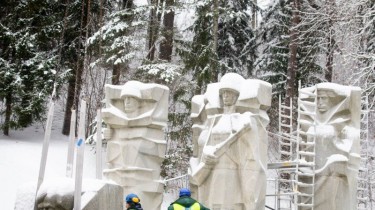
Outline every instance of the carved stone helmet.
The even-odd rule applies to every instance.
[[[221,93],[222,90],[232,90],[238,93],[238,95],[241,91],[242,82],[245,80],[243,77],[238,74],[234,73],[226,73],[220,80],[220,85],[219,89]]]
[[[127,86],[121,90],[121,94],[120,97],[123,98],[129,96],[134,97],[138,99],[141,99],[142,98],[141,91],[138,89],[134,87],[130,86]]]

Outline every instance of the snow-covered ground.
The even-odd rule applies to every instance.
[[[36,124],[23,130],[15,131],[10,131],[10,136],[4,136],[0,133],[0,210],[14,210],[17,191],[21,186],[24,190],[26,185],[37,184],[44,134],[43,124]],[[61,134],[63,118],[63,112],[61,106],[61,102],[57,102],[52,125],[51,139],[49,145],[48,155],[45,176],[45,180],[65,177],[67,160],[68,146],[69,140],[67,136]],[[83,173],[83,178],[95,179],[96,161],[95,150],[91,145],[86,145],[85,150]],[[177,198],[177,190],[165,195],[161,209],[163,210],[167,209],[168,205]],[[267,197],[267,205],[273,207],[274,201],[274,197]],[[268,183],[268,193],[273,194],[274,188],[273,183]],[[103,158],[106,156],[103,153]]]
[[[20,131],[11,131],[11,136],[0,136],[0,201],[2,210],[13,210],[17,191],[17,189],[21,186],[27,183],[33,182],[37,183],[40,163],[41,159],[41,154],[44,135],[44,131],[42,126],[33,126]],[[45,174],[45,178],[64,177],[66,168],[68,145],[68,137],[61,134],[61,129],[54,129],[52,132]],[[87,146],[85,152],[83,177],[88,178],[95,178],[95,155],[90,146]]]
[[[33,182],[37,183],[44,133],[42,126],[33,126],[20,131],[12,131],[10,137],[0,136],[0,210],[13,210],[18,188]],[[46,179],[51,178],[64,177],[66,168],[68,141],[68,137],[61,134],[60,129],[56,129],[52,131],[45,176]],[[94,150],[88,144],[86,147],[84,161],[84,167],[83,178],[95,178],[95,163],[96,159]],[[165,194],[162,209],[166,209],[170,202],[177,198],[173,195]]]
[[[13,210],[18,188],[26,184],[33,182],[37,183],[44,133],[43,126],[33,126],[20,131],[12,131],[10,137],[0,136],[0,196],[1,210]],[[45,177],[46,179],[51,178],[64,177],[66,168],[68,141],[68,137],[61,134],[61,128],[55,128],[52,132],[47,162]],[[83,178],[95,178],[95,162],[96,160],[95,153],[91,146],[87,145],[86,146],[84,161],[84,167]],[[166,209],[169,204],[176,198],[176,195],[165,194],[164,201],[161,209]],[[274,198],[272,197],[267,197],[267,205],[273,206]],[[268,183],[269,187],[273,183]]]
[[[5,136],[0,133],[0,210],[14,210],[17,191],[20,187],[24,187],[33,183],[37,184],[39,171],[44,134],[43,124],[36,124],[35,125],[19,131],[10,131],[10,136]],[[55,110],[50,143],[49,146],[47,162],[45,174],[45,179],[52,179],[65,177],[66,173],[68,146],[69,141],[68,136],[62,135],[61,132],[63,117],[63,113],[60,104],[58,104]],[[83,173],[83,178],[95,179],[96,161],[95,150],[91,145],[86,145],[85,150]],[[172,202],[176,197],[175,195],[165,194],[162,209],[166,209],[170,202]]]

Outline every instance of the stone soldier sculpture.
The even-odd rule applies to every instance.
[[[192,107],[194,155],[190,162],[190,179],[194,197],[212,210],[222,210],[226,209],[241,210],[255,210],[264,209],[265,203],[267,156],[267,133],[265,128],[269,120],[265,110],[270,106],[271,98],[271,84],[258,80],[246,80],[240,75],[233,73],[228,73],[221,78],[220,82],[209,85],[205,94],[196,96],[192,99]]]
[[[360,160],[360,114],[361,110],[360,105],[361,90],[357,87],[352,87],[340,85],[332,83],[321,83],[313,87],[305,88],[302,90],[317,94],[317,108],[301,104],[301,109],[307,112],[316,113],[316,126],[307,126],[314,123],[313,117],[306,115],[304,120],[310,122],[302,126],[302,130],[308,133],[308,140],[315,137],[315,177],[314,200],[314,210],[352,210],[357,209],[357,178]],[[313,101],[312,96],[302,95],[300,100],[309,101]]]
[[[154,84],[148,84],[135,81],[130,81],[123,85],[106,85],[105,89],[106,93],[106,107],[102,109],[103,120],[108,126],[104,131],[104,138],[108,140],[107,147],[107,159],[108,169],[104,171],[104,176],[109,179],[114,181],[124,188],[124,195],[131,193],[135,193],[142,198],[143,208],[151,210],[159,210],[162,201],[163,185],[160,181],[161,162],[163,162],[166,148],[163,129],[166,125],[168,110],[168,103],[169,89],[165,86]]]

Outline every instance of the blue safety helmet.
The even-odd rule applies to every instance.
[[[126,201],[126,203],[139,203],[140,201],[140,200],[136,194],[130,193],[132,194],[128,194],[125,199]]]
[[[190,190],[186,188],[181,188],[183,189],[180,189],[179,195],[180,197],[183,196],[191,196],[191,194]]]

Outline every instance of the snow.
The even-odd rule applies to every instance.
[[[258,2],[257,2],[259,7],[263,9],[264,9],[272,5],[273,3],[274,5],[274,0],[258,0]]]
[[[10,137],[4,136],[0,136],[0,165],[1,171],[0,175],[1,185],[0,196],[3,210],[12,210],[14,207],[17,191],[20,187],[33,182],[37,183],[44,133],[42,126],[36,126],[28,127],[22,131],[12,131]],[[50,145],[48,155],[45,175],[45,179],[60,177],[64,177],[66,173],[65,171],[67,159],[68,141],[68,137],[60,134],[61,129],[56,129],[52,131]],[[90,146],[86,146],[83,178],[95,178],[95,155]]]
[[[61,195],[72,194],[74,190],[74,180],[69,178],[53,178],[51,179],[45,180],[41,186],[39,191],[38,194],[47,194],[47,192],[53,194]],[[89,186],[90,189],[94,187]]]
[[[0,134],[0,187],[1,185],[0,196],[1,210],[13,210],[15,206],[16,196],[22,197],[22,201],[27,201],[34,198],[27,198],[34,189],[37,184],[44,136],[44,130],[42,124],[36,124],[32,126],[18,131],[10,131],[10,136],[4,136]],[[60,104],[56,104],[54,119],[52,126],[51,138],[49,146],[45,176],[46,183],[41,185],[53,185],[54,180],[63,180],[66,174],[67,160],[69,137],[61,134],[62,123],[64,115]],[[96,159],[94,146],[86,145],[85,148],[83,170],[83,177],[86,181],[91,179],[95,179],[96,173]],[[174,201],[177,197],[177,192],[165,193],[161,209],[166,209],[170,203]],[[25,205],[25,210],[33,209]],[[95,184],[90,187],[95,188]],[[69,190],[68,184],[66,190]],[[106,168],[104,164],[102,168]],[[87,190],[90,186],[86,186]],[[60,190],[66,188],[59,188]]]
[[[21,131],[11,131],[11,137],[0,136],[0,184],[1,188],[0,193],[1,210],[10,210],[14,209],[17,190],[22,187],[22,196],[30,196],[30,192],[35,186],[37,182],[41,154],[44,135],[44,131],[41,125],[37,124]],[[64,177],[66,173],[65,171],[66,167],[68,146],[68,137],[61,134],[61,127],[63,114],[57,105],[57,110],[55,113],[51,136],[50,146],[48,156],[46,169],[45,180],[52,180]],[[85,150],[83,178],[88,179],[95,178],[95,167],[96,161],[93,147],[86,145]],[[177,192],[172,192],[165,195],[161,209],[166,209],[169,204],[177,198]],[[348,158],[342,155],[333,155],[328,158],[328,163],[338,162],[347,162]],[[267,194],[273,194],[276,189],[273,182],[268,180]],[[267,205],[272,206],[275,201],[273,196],[267,196]],[[324,169],[319,169],[317,173],[321,172]],[[360,156],[357,154],[350,154],[353,156]],[[267,178],[271,178],[270,173]]]
[[[339,154],[335,154],[333,155],[332,155],[327,158],[327,162],[326,163],[323,167],[318,170],[315,171],[316,174],[318,174],[322,172],[327,169],[327,168],[335,163],[339,163],[341,162],[345,163],[348,162],[348,158],[343,155]]]
[[[148,0],[135,0],[134,3],[136,6],[144,6],[148,5]]]
[[[326,89],[333,90],[338,94],[344,96],[348,96],[352,90],[360,91],[360,89],[359,87],[345,86],[334,83],[319,83],[317,86],[318,89]]]

